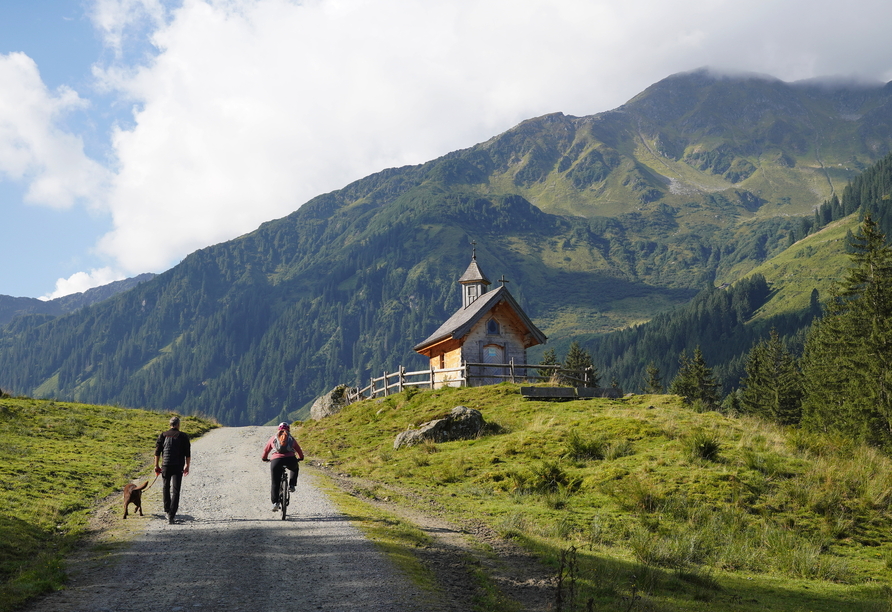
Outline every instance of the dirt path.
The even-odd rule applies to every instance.
[[[292,503],[296,512],[285,521],[270,510],[268,465],[259,460],[260,449],[274,429],[270,427],[218,428],[194,442],[192,472],[184,478],[178,525],[169,525],[161,512],[161,479],[145,493],[143,517],[135,516],[123,521],[121,503],[108,509],[105,518],[125,543],[117,545],[100,544],[71,561],[72,580],[68,588],[37,601],[28,610],[68,612],[187,610],[241,611],[291,609],[307,611],[320,610],[406,611],[431,609],[423,594],[397,571],[387,558],[339,513],[320,490],[313,486],[312,470],[302,471]]]
[[[160,479],[143,494],[144,516],[133,515],[122,521],[122,503],[119,496],[97,512],[94,540],[68,561],[69,587],[32,603],[25,611],[80,612],[182,610],[247,611],[274,609],[381,612],[449,612],[473,609],[480,588],[472,573],[482,567],[499,590],[525,610],[543,612],[551,608],[552,586],[549,574],[536,560],[471,520],[459,527],[444,521],[435,507],[429,513],[397,507],[378,500],[366,500],[396,514],[430,534],[435,544],[417,552],[422,562],[438,577],[439,592],[422,591],[407,578],[339,512],[315,483],[320,471],[303,464],[288,520],[270,510],[268,465],[259,461],[260,449],[274,430],[271,426],[215,429],[193,443],[192,471],[184,479],[177,525],[169,525],[162,512]],[[346,492],[353,492],[358,482],[339,473],[325,474]],[[281,606],[283,593],[290,603]]]

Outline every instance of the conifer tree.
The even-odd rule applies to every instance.
[[[768,339],[758,342],[748,354],[745,366],[746,375],[742,382],[744,388],[740,398],[744,411],[784,424],[793,424],[799,421],[801,413],[802,390],[801,377],[795,358],[785,347],[776,329],[772,329]]]
[[[679,357],[679,370],[669,387],[669,393],[683,396],[689,402],[701,402],[707,409],[713,409],[717,407],[720,399],[718,392],[719,385],[711,369],[707,366],[699,345],[695,349],[692,358],[688,358],[686,352],[682,351]]]
[[[596,368],[594,367],[590,353],[579,346],[578,342],[574,341],[571,344],[563,365],[566,375],[573,378],[569,382],[575,386],[580,386],[597,387],[599,384],[599,375]]]
[[[652,362],[647,365],[646,370],[647,377],[645,384],[645,392],[647,393],[658,394],[663,393],[663,389],[662,376],[658,367]]]
[[[886,245],[883,233],[868,213],[864,219],[858,233],[851,240],[851,257],[853,266],[841,287],[828,301],[824,317],[814,324],[808,336],[803,357],[804,395],[802,424],[812,429],[842,433],[876,444],[886,446],[892,445],[892,248]]]
[[[555,348],[549,348],[543,352],[543,354],[540,360],[540,365],[559,365],[559,362],[556,356]],[[546,368],[541,369],[537,369],[537,373],[542,379],[549,380],[554,375],[556,374],[556,369]]]

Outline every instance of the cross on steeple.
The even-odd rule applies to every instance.
[[[471,240],[472,250],[472,261],[476,261],[476,241]]]
[[[510,282],[510,281],[506,279],[504,274],[503,273],[502,278],[498,279],[497,283],[498,282],[502,284],[502,286],[505,286],[506,283]]]

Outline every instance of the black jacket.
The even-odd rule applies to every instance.
[[[171,429],[159,435],[156,443],[155,456],[162,457],[161,467],[165,474],[169,471],[177,471],[181,472],[184,468],[186,458],[191,457],[190,441],[188,435],[176,429]]]

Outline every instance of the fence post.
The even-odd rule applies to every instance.
[[[512,357],[510,361],[510,368],[511,382],[514,383],[516,382],[515,377],[515,369],[514,358]]]
[[[431,362],[430,367],[430,388],[432,391],[435,387],[434,383],[435,381],[435,370],[433,365]]]
[[[388,375],[386,370],[385,369],[383,373],[383,377],[384,389],[383,387],[384,396],[387,397],[388,395]]]
[[[463,362],[463,377],[462,386],[471,387],[470,380],[470,369],[469,362]]]
[[[405,367],[401,365],[399,367],[398,390],[399,393],[403,392]]]

